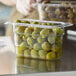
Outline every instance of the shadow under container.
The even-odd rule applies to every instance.
[[[56,21],[69,22],[74,23],[72,24],[76,24],[76,1],[52,1],[49,3],[39,3],[35,4],[37,5],[37,7],[39,14],[39,19],[42,20]]]
[[[16,53],[17,57],[33,58],[36,59],[49,60],[53,60],[60,59],[60,58],[62,54],[62,40],[64,32],[64,27],[70,26],[73,24],[61,22],[51,21],[36,20],[28,19],[20,19],[22,20],[17,20],[16,23],[13,23],[14,39],[15,41]]]

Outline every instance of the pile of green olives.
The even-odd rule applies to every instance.
[[[16,43],[17,43],[16,48],[16,52],[17,56],[20,56],[28,58],[32,58],[43,59],[47,60],[56,59],[60,58],[62,49],[62,38],[63,32],[64,32],[62,28],[58,27],[50,28],[49,29],[47,28],[42,28],[29,26],[25,27],[27,26],[22,26],[17,25],[16,27],[15,25],[15,36],[16,34],[15,39],[17,40]],[[25,23],[25,25],[28,24],[26,23],[33,25],[33,24],[40,25],[38,26],[44,25],[44,26],[45,27],[45,24],[47,26],[51,26],[51,23],[40,22],[32,21],[33,22],[27,21],[22,21],[18,20],[15,22],[19,23],[22,22],[20,23]]]
[[[69,3],[63,2],[58,4],[60,5],[56,5],[52,6],[51,4],[49,5],[45,5],[47,4],[42,5],[43,3],[43,1],[41,5],[38,5],[39,16],[41,20],[45,20],[58,21],[62,21],[67,22],[76,23],[76,6],[74,6],[74,4],[67,2]],[[51,5],[51,6],[50,7],[50,5]]]

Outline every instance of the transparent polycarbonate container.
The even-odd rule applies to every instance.
[[[70,2],[74,1],[75,3],[76,0],[36,0],[37,3],[44,3],[42,4],[46,3],[50,3],[54,1],[55,2],[63,2],[63,1],[67,2],[71,1]]]
[[[56,21],[69,22],[76,24],[76,1],[51,1],[51,3],[44,4],[42,3],[36,3],[39,14],[39,19],[42,20]]]
[[[36,20],[28,19],[20,19],[22,20],[17,20],[16,23],[12,23],[13,25],[14,36],[16,51],[16,55],[19,57],[31,58],[38,59],[49,60],[60,59],[60,58],[62,54],[62,40],[64,32],[64,27],[72,26],[72,24],[68,23],[61,22],[51,21]]]

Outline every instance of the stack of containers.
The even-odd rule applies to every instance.
[[[40,20],[24,19],[17,20],[15,23],[12,23],[13,26],[14,36],[16,50],[16,54],[18,57],[31,58],[35,59],[48,60],[53,60],[60,59],[62,55],[62,41],[64,33],[64,27],[72,26],[72,24],[70,23],[66,23],[67,21],[71,22],[71,21],[75,22],[76,18],[76,9],[74,3],[72,1],[71,3],[65,2],[46,0],[38,0],[37,4],[38,8],[38,9]],[[66,21],[64,22],[58,22],[60,21]],[[50,5],[49,3],[50,1]],[[55,1],[55,5],[54,3]],[[71,4],[72,2],[73,4]],[[51,21],[48,21],[49,20]]]
[[[70,22],[74,24],[76,24],[76,1],[74,0],[75,1],[70,0],[72,1],[69,0],[65,1],[67,0],[62,1],[64,0],[37,0],[37,6],[39,14],[39,18],[40,20],[44,20],[57,21]]]
[[[62,54],[62,40],[64,32],[64,27],[67,27],[73,25],[69,23],[68,23],[53,21],[46,21],[40,20],[24,19],[20,19],[22,20],[18,20],[14,23],[12,23],[13,25],[14,36],[15,42],[16,51],[16,55],[19,57],[31,58],[45,60],[53,60],[60,59]]]

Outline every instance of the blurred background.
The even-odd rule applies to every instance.
[[[62,17],[65,17],[65,18],[60,19],[58,18],[58,16],[57,16],[57,19],[55,19],[56,17],[54,16],[55,18],[51,18],[51,19],[49,19],[49,18],[47,19],[47,17],[46,16],[49,15],[49,17],[51,17],[50,14],[53,14],[52,16],[54,15],[53,11],[55,12],[57,11],[58,12],[57,15],[58,15],[59,12],[60,12],[60,9],[62,9],[63,10],[60,6],[60,9],[58,7],[56,11],[55,10],[51,10],[51,13],[50,14],[48,12],[45,13],[45,10],[40,8],[41,8],[45,6],[42,6],[42,7],[39,5],[39,8],[37,9],[37,7],[36,8],[31,7],[31,4],[36,2],[36,1],[40,3],[39,1],[42,1],[41,5],[43,3],[43,4],[46,4],[46,2],[45,1],[52,1],[52,0],[30,0],[27,2],[27,0],[23,0],[22,2],[21,0],[0,0],[0,36],[2,36],[2,35],[12,36],[13,32],[12,32],[12,28],[11,25],[4,25],[4,23],[8,21],[14,22],[15,20],[17,20],[17,19],[21,19],[21,18],[29,18],[29,19],[42,19],[42,20],[48,20],[49,19],[49,20],[56,20],[59,19],[59,20],[64,21],[65,20],[66,21],[66,19],[70,22],[71,22],[71,20],[73,20],[73,23],[76,22],[73,19],[74,16],[76,20],[76,16],[75,16],[76,12],[75,12],[76,8],[75,8],[76,6],[74,5],[76,2],[75,0],[53,0],[53,1],[55,1],[54,3],[56,4],[56,1],[63,1],[63,2],[60,2],[64,4],[64,1],[70,1],[71,3],[68,3],[68,5],[70,5],[70,7],[68,11],[71,13],[69,14],[70,17],[69,17],[70,19],[67,18],[65,17],[66,15],[64,14]],[[74,24],[74,26],[66,28],[66,30],[69,29],[69,30],[71,29],[71,30],[76,30],[76,25]],[[72,9],[71,9],[73,7],[74,9],[73,12],[71,12]],[[55,8],[51,6],[52,8],[55,9],[56,7]],[[75,3],[71,5],[71,3]],[[49,2],[47,2],[48,4]],[[47,15],[46,13],[48,13]],[[75,14],[72,13],[75,13]],[[58,3],[60,3],[58,2]],[[27,6],[29,6],[27,7]],[[49,7],[47,6],[47,7]],[[71,6],[73,6],[71,7]],[[49,11],[48,9],[47,9]],[[63,11],[62,11],[63,12]],[[65,12],[65,11],[64,11]],[[66,18],[66,19],[65,18]]]
[[[4,25],[5,22],[9,21],[13,22],[18,19],[25,18],[34,19],[38,19],[47,20],[46,16],[51,14],[55,14],[53,13],[53,9],[50,14],[46,14],[47,13],[49,12],[46,12],[45,14],[45,10],[44,9],[40,9],[40,8],[38,10],[36,6],[36,8],[32,8],[31,5],[31,4],[36,2],[36,0],[29,0],[27,3],[27,0],[22,0],[24,1],[18,0],[0,0],[0,36],[4,35],[11,36],[13,35],[11,34],[13,34],[11,25]],[[71,10],[73,9],[71,9],[69,11],[70,13],[69,16],[72,18],[70,20],[67,18],[66,17],[67,21],[68,19],[70,23],[73,16],[74,17],[76,18],[76,16],[75,17],[73,13],[74,12],[70,12],[70,11]],[[64,1],[70,1],[75,4],[76,3],[75,0],[53,0],[56,1],[63,1],[63,3],[64,5]],[[76,30],[76,25],[73,26],[65,29],[68,30],[66,29]],[[40,3],[43,4],[41,3],[46,4],[46,2],[45,1],[50,1],[52,0],[37,0],[37,2],[42,1],[44,2]],[[57,20],[58,19],[61,20],[61,19],[58,18],[56,19],[53,18],[54,19],[49,19],[52,20]],[[75,12],[76,15],[76,13],[75,11],[76,9],[73,5],[74,10],[73,11]],[[69,7],[73,6],[69,3],[67,4],[71,6]],[[60,12],[60,11],[57,7],[58,10],[56,11]],[[62,19],[63,20],[61,21],[66,20],[62,18]],[[64,16],[62,17],[65,17],[65,13]],[[61,9],[63,10],[62,7]],[[41,8],[43,7],[39,6],[41,7]],[[73,21],[74,23],[74,20]]]
[[[5,31],[7,26],[4,25],[5,22],[8,21],[10,13],[12,9],[12,7],[7,6],[1,3],[0,4],[0,36],[5,35]]]

